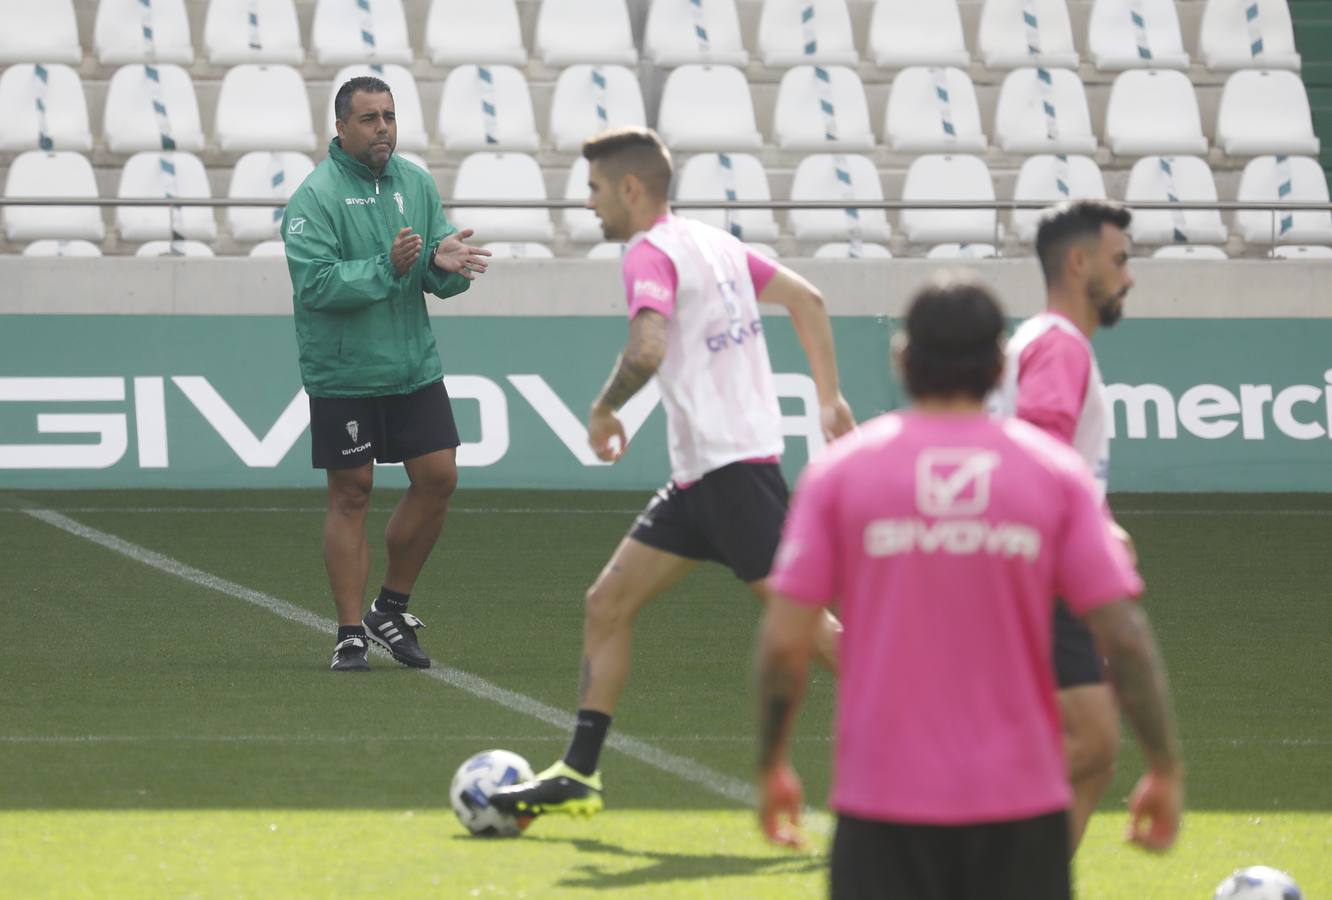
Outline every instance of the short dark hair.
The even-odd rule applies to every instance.
[[[585,141],[581,153],[589,162],[598,161],[611,168],[617,176],[633,173],[654,197],[664,198],[668,197],[672,172],[672,162],[670,152],[656,132],[648,128],[639,126],[625,126],[608,130]]]
[[[387,93],[392,95],[391,89],[385,81],[373,76],[358,76],[350,79],[340,87],[335,97],[334,104],[335,118],[339,121],[346,121],[351,113],[352,95],[357,92],[376,93]]]
[[[907,392],[915,399],[964,395],[981,400],[995,387],[1002,367],[1005,320],[994,294],[976,277],[964,272],[947,272],[939,274],[917,292],[910,303],[905,322],[906,343],[903,361],[903,373]]]
[[[1046,211],[1039,222],[1036,239],[1036,249],[1047,284],[1058,282],[1062,275],[1068,252],[1074,243],[1090,237],[1099,238],[1103,225],[1110,224],[1122,230],[1128,230],[1132,215],[1128,208],[1116,202],[1102,199],[1081,199],[1060,204]]]

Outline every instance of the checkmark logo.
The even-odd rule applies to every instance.
[[[290,220],[288,231],[289,234],[302,234],[306,219],[302,217],[295,217]]]
[[[942,517],[975,515],[985,511],[989,503],[991,474],[1000,464],[1000,455],[994,451],[974,448],[930,448],[921,452],[917,462],[917,508],[924,515]]]

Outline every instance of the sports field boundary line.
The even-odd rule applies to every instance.
[[[325,507],[208,507],[204,506],[150,507],[79,506],[49,510],[64,514],[207,514],[279,514],[322,515],[327,511]],[[1207,509],[1129,508],[1113,508],[1116,516],[1181,517],[1234,517],[1251,516],[1332,517],[1332,509],[1230,508]],[[493,507],[450,507],[449,515],[496,514],[537,515],[635,515],[642,512],[642,508]],[[0,512],[29,512],[27,508],[20,506],[0,506]],[[372,507],[367,511],[379,514],[392,513],[395,507]]]
[[[26,515],[156,570],[253,605],[288,620],[328,635],[336,634],[336,623],[290,602],[217,576],[82,523],[51,509],[23,509]],[[714,795],[745,806],[753,806],[754,792],[750,784],[710,768],[696,761],[661,749],[647,742],[622,733],[612,733],[606,743],[608,747],[660,771],[673,775]],[[515,712],[519,712],[566,732],[573,728],[575,716],[517,692],[501,687],[473,674],[446,665],[418,671],[424,676]],[[387,653],[374,648],[387,659]]]

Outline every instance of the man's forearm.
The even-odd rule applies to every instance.
[[[599,393],[593,405],[604,407],[612,411],[617,410],[641,389],[655,374],[657,368],[631,358],[627,349],[618,359],[616,366],[608,380]]]
[[[1119,627],[1121,633],[1110,650],[1109,659],[1110,674],[1120,704],[1133,726],[1141,748],[1150,768],[1162,772],[1176,772],[1183,764],[1174,725],[1164,665],[1150,628],[1142,614],[1136,610]]]
[[[803,697],[806,674],[802,669],[766,655],[761,659],[758,677],[759,711],[759,742],[758,765],[760,771],[766,771],[784,755],[796,709]]]
[[[840,392],[838,372],[836,363],[835,346],[830,320],[821,301],[814,305],[793,308],[789,311],[793,327],[809,361],[811,373],[814,379],[819,400],[822,405],[834,401]]]

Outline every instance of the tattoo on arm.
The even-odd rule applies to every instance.
[[[1110,673],[1120,705],[1133,724],[1144,754],[1150,763],[1164,767],[1175,767],[1180,761],[1180,753],[1174,727],[1164,666],[1149,627],[1139,611],[1131,608],[1126,615],[1116,617],[1111,639],[1116,649],[1109,657]]]
[[[766,666],[760,676],[760,742],[758,764],[761,771],[769,768],[775,761],[786,740],[792,714],[800,695],[799,680],[792,671]]]
[[[617,361],[616,368],[598,396],[596,403],[618,409],[640,390],[654,375],[665,352],[667,341],[667,318],[654,310],[643,310],[635,316],[631,324],[628,343]]]

